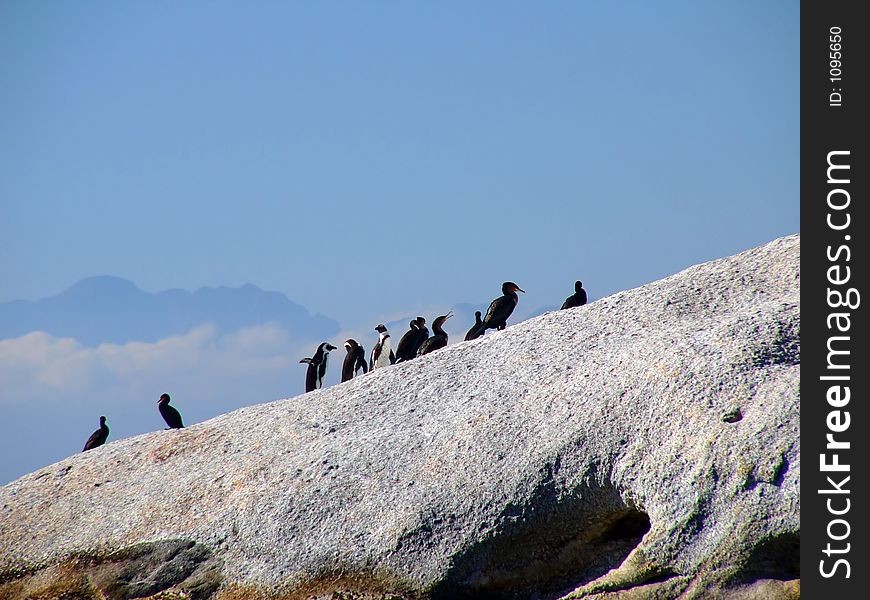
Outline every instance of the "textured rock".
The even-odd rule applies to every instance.
[[[372,597],[406,596],[555,598],[564,595],[605,598],[696,597],[719,593],[728,598],[798,596],[799,510],[799,236],[791,236],[726,259],[693,267],[671,277],[576,309],[554,312],[335,387],[283,401],[253,406],[180,430],[161,431],[117,441],[34,472],[0,490],[0,598],[71,580],[90,590],[120,585],[104,573],[125,570],[153,594],[159,588],[228,598],[329,596],[335,589]],[[161,576],[161,553],[183,547],[187,554]],[[118,566],[118,558],[138,553],[150,559]]]

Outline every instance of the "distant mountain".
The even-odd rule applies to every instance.
[[[291,301],[282,293],[266,291],[250,284],[237,288],[224,287],[202,288],[193,293],[178,289],[152,294],[139,289],[133,282],[117,277],[102,276],[84,279],[56,296],[35,301],[17,301],[0,303],[0,339],[18,337],[34,331],[42,331],[58,337],[71,337],[86,345],[135,341],[151,342],[188,331],[202,324],[211,323],[223,331],[234,331],[241,328],[272,322],[280,323],[293,337],[301,339],[326,339],[338,333],[340,328],[336,321],[319,314],[313,315],[304,307]]]

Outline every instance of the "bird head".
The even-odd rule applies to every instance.
[[[105,425],[106,421],[106,417],[104,416],[100,416],[99,420],[101,426]]]
[[[375,331],[380,332],[378,333],[383,333],[387,331],[387,329],[384,324],[380,324],[375,327]]]
[[[580,292],[580,291],[582,288],[582,282],[578,280],[578,281],[575,282],[575,292]]]
[[[504,282],[502,288],[503,294],[508,294],[517,292],[517,291],[525,293],[525,291],[519,287],[516,283],[508,281],[509,282]]]
[[[165,393],[160,396],[158,400],[158,404],[168,404],[170,400],[170,395]]]
[[[356,341],[352,339],[347,339],[344,343],[345,348],[350,351],[351,350],[355,349],[358,345]]]
[[[338,347],[325,342],[321,344],[322,349],[326,352],[328,352],[332,350],[334,350]]]

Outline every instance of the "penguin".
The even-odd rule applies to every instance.
[[[299,361],[300,362],[308,365],[306,373],[305,388],[305,392],[307,393],[316,389],[317,387],[317,369],[318,365],[314,362],[312,358],[304,358]]]
[[[158,408],[161,415],[168,426],[169,429],[182,428],[184,427],[180,413],[177,409],[169,405],[170,397],[168,394],[164,393],[160,397],[158,401]]]
[[[379,338],[372,350],[370,362],[370,370],[373,371],[377,368],[381,368],[390,364],[395,363],[396,359],[392,349],[392,344],[390,336],[385,325],[379,324],[375,329],[379,334]]]
[[[561,310],[567,309],[587,304],[587,296],[586,291],[582,286],[582,282],[578,280],[575,283],[575,293],[567,298],[563,304]]]
[[[475,324],[470,328],[465,337],[465,341],[469,341],[477,338],[481,336],[483,332],[480,328],[482,324],[481,311],[475,311]]]
[[[417,356],[422,356],[446,346],[448,342],[448,335],[442,328],[447,319],[453,316],[452,312],[448,312],[448,314],[437,317],[433,323],[432,329],[433,335],[424,341],[420,346],[418,350]]]
[[[525,293],[516,283],[510,282],[504,282],[502,286],[502,296],[492,301],[480,325],[473,328],[468,332],[467,336],[473,336],[472,339],[481,335],[488,329],[504,330],[506,326],[506,321],[512,313],[518,303],[517,291]]]
[[[322,342],[318,347],[311,361],[317,364],[317,379],[316,386],[318,389],[322,387],[322,382],[326,372],[329,352],[338,348],[326,342]]]
[[[106,424],[106,416],[100,416],[99,420],[100,424],[100,428],[93,432],[84,445],[82,452],[87,451],[102,445],[106,442],[109,432],[109,428]]]
[[[353,378],[361,369],[364,374],[368,372],[368,367],[366,361],[364,348],[353,339],[349,339],[343,344],[347,350],[347,354],[344,360],[342,368],[342,376],[341,381],[345,382]]]
[[[425,317],[419,316],[410,322],[411,330],[405,333],[400,341],[396,351],[396,362],[401,362],[405,360],[410,360],[416,356],[420,345],[429,337],[429,331],[425,324]]]

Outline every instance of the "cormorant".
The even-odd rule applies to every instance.
[[[347,350],[347,354],[344,360],[342,370],[342,376],[341,381],[346,382],[355,376],[361,368],[364,374],[368,372],[368,366],[366,361],[364,348],[353,339],[348,339],[344,344]]]
[[[308,365],[306,373],[305,388],[305,393],[315,390],[317,387],[317,369],[318,365],[314,362],[312,358],[304,358],[299,361],[300,362]]]
[[[567,298],[560,309],[567,309],[587,304],[587,296],[586,291],[582,286],[582,282],[578,280],[575,283],[575,293]]]
[[[158,404],[159,412],[170,429],[179,428],[183,428],[182,418],[178,410],[171,406],[169,406],[170,398],[168,394],[164,393],[159,397]]]
[[[410,322],[411,329],[403,335],[396,350],[396,362],[400,362],[404,360],[409,360],[417,356],[417,352],[420,346],[429,336],[429,331],[425,324],[425,317],[419,316]]]
[[[396,359],[392,348],[390,335],[384,324],[380,324],[374,329],[380,333],[379,338],[372,350],[370,364],[370,369],[373,370],[395,363]]]
[[[106,442],[109,432],[109,428],[106,424],[106,417],[101,415],[99,419],[100,423],[100,428],[93,432],[86,442],[82,451],[83,452],[97,447],[102,445]]]
[[[470,328],[465,337],[465,341],[469,341],[475,339],[479,337],[483,334],[483,330],[479,328],[482,326],[481,311],[475,311],[475,324]]]
[[[446,346],[448,342],[448,336],[442,327],[446,320],[454,315],[450,311],[447,315],[443,315],[436,318],[433,323],[432,329],[433,335],[424,341],[418,349],[417,356],[422,356],[429,353]]]
[[[512,282],[504,282],[502,286],[503,295],[492,301],[483,320],[479,326],[475,326],[467,335],[473,339],[480,336],[488,329],[492,329],[503,330],[506,326],[506,321],[512,313],[518,302],[517,291],[525,293],[518,285]]]

